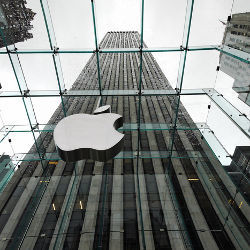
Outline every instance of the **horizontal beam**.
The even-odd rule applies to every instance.
[[[145,48],[107,48],[99,49],[99,53],[138,53],[141,51],[145,53],[149,53],[150,52],[154,53],[163,52],[179,52],[184,50],[193,51],[216,50],[226,54],[246,63],[250,63],[249,54],[243,51],[235,49],[225,45],[206,45],[202,46],[190,46],[186,49],[181,46],[179,47],[167,47]],[[31,49],[22,50],[18,50],[8,51],[4,48],[0,50],[0,55],[9,54],[7,53],[16,54],[82,54],[92,54],[96,52],[95,48],[71,49],[60,49],[58,48],[53,50],[49,49],[45,50],[46,49],[37,49],[29,50]]]
[[[250,63],[250,58],[249,53],[245,52],[244,51],[233,48],[226,45],[220,45],[222,46],[217,46],[216,49],[217,50],[223,53],[239,60],[248,64]]]
[[[173,89],[164,89],[152,90],[148,89],[142,90],[141,96],[166,96],[189,95],[207,95],[227,116],[232,122],[236,124],[239,129],[248,137],[250,137],[250,121],[245,114],[243,114],[237,109],[219,93],[215,89],[211,88],[205,88],[203,89],[183,89],[180,93]],[[99,96],[100,94],[99,90],[71,90],[65,91],[60,94],[58,90],[39,90],[23,91],[22,94],[18,91],[0,91],[0,98],[15,97],[69,97],[92,96]],[[139,90],[103,90],[102,95],[105,96],[139,96]]]
[[[67,49],[61,49],[57,48],[57,49],[50,50],[52,49],[32,49],[34,50],[28,49],[18,49],[13,51],[9,51],[9,53],[18,54],[61,54],[59,53],[66,54],[72,54],[77,53],[75,54],[83,53],[83,54],[87,53],[91,54],[96,52],[96,49],[92,48]],[[177,52],[182,51],[185,49],[184,48],[180,46],[181,47],[165,47],[145,48],[141,48],[143,49],[137,48],[105,48],[99,49],[99,53],[137,53],[141,51],[144,52]],[[216,50],[219,45],[205,45],[203,46],[190,46],[188,47],[188,51],[212,50]],[[8,54],[8,51],[5,49],[1,49],[0,54]]]
[[[141,123],[139,129],[137,123],[124,123],[122,127],[117,130],[120,131],[138,131],[138,129],[141,131],[146,131],[165,130],[173,130],[173,124],[171,123],[167,124],[159,123]],[[0,142],[10,133],[23,133],[32,132],[29,126],[30,125],[4,125],[0,130]],[[185,124],[181,123],[183,124],[177,124],[176,130],[191,130],[208,129],[208,127],[206,123],[201,123]],[[49,132],[53,132],[56,125],[52,124],[39,124],[39,130],[34,124],[34,128],[33,131],[36,132],[45,132],[43,133]]]
[[[16,162],[29,161],[40,161],[41,159],[38,154],[36,153],[15,153],[11,158],[12,162],[15,164]],[[170,158],[170,151],[140,151],[139,154],[139,158],[143,159],[154,158]],[[193,151],[192,149],[192,152],[186,151],[173,151],[171,157],[172,158],[190,158],[190,155],[192,155],[192,158],[201,158],[205,157],[201,155],[199,151]],[[115,159],[135,159],[137,158],[138,152],[136,151],[122,151],[113,158]],[[43,160],[53,162],[50,164],[52,164],[56,161],[62,160],[61,159],[56,151],[52,153],[45,153],[43,158],[42,159]]]
[[[67,97],[90,96],[100,96],[100,93],[98,89],[94,90],[68,90],[61,93],[57,90],[33,90],[23,91],[22,94],[18,91],[0,91],[0,98],[19,97],[61,97],[59,96]],[[180,92],[182,93],[178,93],[176,90],[172,89],[160,89],[156,90],[144,89],[146,90],[142,90],[142,96],[162,96],[167,95],[165,96],[178,95],[206,95],[206,94],[203,89],[185,89]],[[139,91],[137,90],[103,90],[102,93],[103,96],[139,96]]]

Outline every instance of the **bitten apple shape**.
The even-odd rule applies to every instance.
[[[99,114],[94,115],[86,114],[76,114],[66,117],[59,122],[54,130],[54,140],[61,158],[67,162],[73,162],[84,159],[90,159],[103,162],[112,158],[121,151],[123,145],[124,135],[118,132],[117,129],[122,126],[123,122],[122,116],[112,113],[97,113]]]

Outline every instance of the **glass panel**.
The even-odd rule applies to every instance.
[[[30,21],[27,26],[27,23],[25,26],[30,28],[29,33],[31,34],[26,41],[22,42],[16,43],[16,47],[21,50],[26,48],[31,49],[48,49],[50,48],[46,28],[43,17],[43,13],[40,5],[40,1],[31,1],[26,4],[27,11],[26,16],[30,18],[27,19],[31,19],[31,23]],[[32,12],[36,14],[33,16]],[[31,14],[27,13],[30,12]]]
[[[91,75],[91,70],[90,72],[91,67],[96,67],[96,61],[91,64],[86,65],[86,64],[89,60],[91,56],[91,54],[60,54],[60,56],[62,68],[63,75],[65,83],[65,88],[68,90],[72,88],[77,89],[75,85],[85,79],[89,75]],[[72,85],[75,83],[74,87]]]
[[[205,189],[210,193],[211,197],[211,198],[215,204],[217,210],[224,220],[223,224],[224,226],[228,225],[229,229],[233,235],[233,236],[239,245],[239,246],[244,248],[245,245],[244,236],[236,228],[234,222],[235,217],[234,219],[235,214],[230,211],[232,210],[236,210],[237,212],[237,207],[235,208],[233,207],[235,201],[231,199],[229,201],[228,198],[223,191],[219,189],[218,182],[212,178],[210,178],[214,175],[208,175],[207,176],[206,171],[210,171],[206,167],[202,162],[198,160],[196,165],[198,172],[199,177],[200,175],[201,182],[205,185]],[[244,222],[238,221],[237,225],[244,225]],[[239,220],[239,217],[236,216]],[[244,232],[244,228],[242,231]]]
[[[226,115],[236,124],[243,133],[249,137],[250,133],[249,129],[250,125],[249,119],[243,114],[233,106],[232,106],[230,102],[228,101],[220,94],[215,90],[205,90],[208,95],[217,106],[221,108]]]
[[[225,27],[222,23],[226,23],[227,18],[230,14],[231,9],[232,5],[232,1],[219,1],[219,2],[215,0],[207,2],[206,0],[201,0],[203,1],[195,2],[194,7],[193,13],[192,24],[190,35],[190,40],[189,45],[193,45],[216,44],[220,44],[222,41]]]
[[[202,135],[203,135],[206,141],[213,151],[216,156],[223,165],[229,165],[231,161],[230,156],[227,152],[223,146],[216,137],[213,131],[209,130],[204,130],[203,132],[202,130]]]
[[[194,52],[188,52],[187,54],[185,71],[183,83],[183,89],[207,88],[211,87],[212,89],[215,85],[216,77],[217,73],[216,68],[218,64],[219,66],[219,53],[216,51],[196,51]]]
[[[31,147],[34,143],[34,138],[32,134],[33,133],[27,132],[29,133],[13,133],[9,134],[8,139],[11,139],[11,144],[15,153],[23,153],[28,152]],[[26,142],[24,146],[23,144],[23,140],[24,141]],[[5,141],[7,139],[6,137]]]
[[[2,118],[4,125],[11,125],[18,124],[20,125],[29,124],[29,121],[28,121],[26,112],[24,106],[22,98],[0,98],[0,114]]]
[[[244,146],[245,145],[249,145],[249,138],[244,134],[243,134],[241,130],[237,128],[235,124],[231,121],[227,119],[226,118],[225,113],[222,112],[216,105],[212,103],[211,106],[211,110],[209,113],[208,120],[208,124],[211,130],[213,130],[216,136],[229,153],[232,155],[234,151],[236,146],[240,145]],[[220,121],[223,121],[223,126],[220,125]],[[233,132],[233,137],[232,134],[232,130]]]
[[[0,149],[0,155],[1,155],[5,154],[11,156],[15,154],[12,142],[13,141],[9,141],[10,138],[10,140],[12,139],[8,136],[10,135],[5,136],[7,137],[1,138]]]
[[[96,15],[98,31],[98,39],[100,43],[100,47],[103,48],[109,47],[108,44],[102,43],[102,39],[106,34],[107,32],[126,31],[140,31],[141,13],[140,5],[140,1],[136,2],[130,1],[123,2],[125,1],[111,1],[105,2],[97,0],[96,3]],[[112,6],[108,12],[103,11],[107,6]],[[119,14],[122,9],[123,15]],[[123,45],[119,47],[124,47]]]
[[[19,90],[18,87],[14,73],[9,59],[8,55],[0,55],[0,77],[1,87],[1,91],[10,91]]]
[[[32,100],[33,105],[35,113],[36,113],[37,121],[40,124],[48,124],[52,123],[52,120],[50,120],[51,116],[54,114],[56,117],[63,114],[61,111],[61,109],[57,109],[60,104],[60,100],[61,101],[59,97],[37,97],[35,98],[31,98]]]
[[[145,15],[144,26],[144,40],[146,41],[148,46],[153,47],[151,46],[159,47],[176,46],[181,44],[182,40],[183,30],[183,26],[185,18],[186,8],[186,0],[178,1],[174,3],[170,1],[165,1],[161,0],[156,2],[146,0],[144,4],[144,11]],[[178,9],[178,11],[175,10]]]
[[[94,48],[94,37],[92,16],[91,9],[91,1],[85,1],[75,0],[70,3],[65,0],[58,2],[48,0],[49,7],[56,37],[57,45],[61,50],[70,48],[78,49],[81,48]],[[65,32],[67,29],[67,36],[65,36]],[[45,14],[48,16],[49,12]],[[42,2],[46,5],[45,1]],[[79,29],[79,24],[81,28]]]
[[[36,54],[32,55],[28,54],[21,54],[19,56],[25,78],[29,89],[32,90],[56,90],[58,89],[58,85],[53,62],[52,56],[48,54]],[[29,69],[32,67],[32,70]]]
[[[123,89],[128,90],[136,90],[139,85],[139,70],[140,58],[139,53],[113,53],[109,54],[101,54],[100,56],[101,82],[103,89],[114,90],[119,90]],[[122,33],[112,37],[115,39],[121,39],[120,41],[124,40],[118,36],[131,36],[127,33]],[[130,42],[133,40],[129,40]],[[139,37],[136,38],[139,39]],[[139,40],[136,41],[139,42]],[[114,46],[116,45],[111,45]]]
[[[247,117],[250,117],[250,113],[249,106],[241,100],[239,98],[240,93],[237,93],[237,91],[241,92],[240,87],[239,88],[237,87],[235,88],[233,87],[235,80],[228,75],[221,71],[219,71],[217,76],[216,87],[217,88],[215,88],[218,93],[223,93],[223,97],[227,100],[230,100],[230,102],[235,108],[239,110],[243,113],[246,114]],[[241,91],[244,91],[247,89],[244,86],[244,90]]]
[[[186,110],[186,111],[183,115],[187,117],[187,116],[191,116],[192,119],[194,123],[200,123],[198,122],[205,123],[207,122],[207,118],[210,107],[210,100],[207,96],[203,95],[197,95],[193,96],[187,95],[182,95],[181,98],[180,97],[182,103]]]
[[[179,52],[175,52],[171,53],[144,53],[143,56],[143,84],[142,89],[152,89],[160,91],[161,90],[171,90],[171,88],[175,88],[177,79],[180,54]]]

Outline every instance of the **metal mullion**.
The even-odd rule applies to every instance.
[[[185,21],[184,28],[182,45],[184,50],[181,54],[181,59],[183,58],[183,61],[181,60],[180,61],[178,77],[177,82],[177,89],[176,87],[177,93],[177,104],[175,112],[175,116],[173,129],[170,150],[170,158],[172,157],[172,153],[174,145],[174,141],[176,132],[176,127],[178,116],[180,101],[180,97],[179,93],[181,93],[185,68],[188,44],[189,40],[190,28],[191,28],[192,16],[194,0],[187,0],[186,18]],[[171,160],[170,162],[169,160],[169,166],[170,164]]]
[[[103,99],[102,97],[102,93],[101,76],[100,64],[99,55],[99,48],[97,36],[97,31],[96,24],[95,11],[94,0],[91,0],[92,15],[93,21],[94,31],[95,43],[96,51],[95,49],[97,64],[98,81],[99,87],[100,103],[100,107],[102,104]]]
[[[29,129],[29,125],[4,125],[0,130],[0,134],[4,134],[3,137],[8,136],[4,133],[10,134],[8,133],[19,133],[23,132],[24,133],[31,132],[33,131]],[[172,128],[172,124],[160,123],[141,123],[140,130],[143,131],[162,131],[171,130]],[[210,130],[210,129],[206,123],[194,123],[196,124],[192,127],[188,127],[182,126],[180,125],[175,128],[178,130]],[[138,130],[137,123],[124,123],[122,128],[118,128],[118,131],[136,131]],[[53,132],[56,125],[52,124],[41,124],[40,125],[45,127],[41,129],[34,129],[34,132]],[[2,138],[0,141],[3,140]]]
[[[62,95],[56,90],[48,90],[50,91],[42,90],[31,90],[28,94],[29,97],[56,97],[63,96],[61,97],[66,97],[93,96],[99,96],[99,91],[97,90],[70,90],[66,92],[62,93]],[[143,96],[176,96],[176,91],[172,89],[158,89],[156,90],[152,89],[150,90],[146,89],[141,92],[142,97]],[[103,90],[102,92],[102,96],[138,96],[138,92],[135,90],[123,89],[125,90],[112,90],[108,89],[110,90]],[[206,95],[208,90],[210,92],[213,93],[214,89],[210,88],[206,88],[204,89],[182,89],[182,91],[179,95]],[[28,96],[27,95],[26,93],[20,93],[20,91],[0,91],[0,98],[24,97]]]
[[[144,11],[144,0],[142,0],[141,4],[142,9],[141,10],[141,29],[140,50],[140,65],[139,80],[139,84],[138,88],[139,92],[138,93],[139,98],[137,116],[137,122],[138,124],[137,129],[138,133],[137,138],[137,146],[136,165],[136,171],[137,185],[138,199],[139,207],[139,211],[141,226],[141,233],[142,239],[143,249],[146,249],[145,237],[144,232],[144,226],[142,213],[141,198],[140,191],[139,174],[139,170],[140,150],[140,135],[141,109],[141,101],[142,93],[141,89],[142,81],[142,62],[143,60],[142,55],[143,41],[143,37]]]
[[[232,57],[245,63],[250,64],[250,62],[249,53],[245,52],[241,50],[236,49],[228,46],[224,44],[221,46],[216,46],[216,50],[220,51],[220,52]]]
[[[222,45],[206,45],[202,46],[190,46],[186,47],[187,51],[194,51],[215,50],[220,51],[220,52],[239,60],[248,64],[250,63],[249,56],[248,58],[248,53],[230,47],[225,45],[221,46]],[[103,49],[99,49],[99,53],[135,53],[140,52],[140,49],[134,48],[105,48]],[[142,48],[142,51],[147,53],[152,52],[179,52],[184,50],[183,47],[158,47],[154,48]],[[38,49],[32,50],[22,50],[12,51],[9,53],[24,54],[54,54],[55,50],[53,48],[49,50],[42,50]],[[85,48],[76,50],[70,49],[65,49],[61,50],[57,47],[56,54],[64,54],[71,53],[69,54],[78,53],[76,54],[83,53],[88,53],[90,54],[95,52],[95,49],[93,49]],[[5,51],[0,51],[0,55],[2,54],[6,54],[9,52]]]
[[[136,53],[140,51],[138,48],[107,48],[103,49],[100,49],[100,53]]]
[[[27,94],[24,98],[23,96],[22,99],[27,116],[31,130],[34,140],[36,148],[37,151],[41,160],[41,164],[43,158],[41,154],[40,153],[39,147],[37,141],[38,137],[37,139],[34,132],[34,126],[38,126],[38,124],[35,113],[33,105],[31,99]],[[19,55],[15,55],[17,60],[18,60],[18,63],[16,65],[13,61],[13,54],[12,56],[8,54],[12,66],[13,72],[14,70],[15,77],[17,81],[19,90],[22,95],[22,92],[28,91],[28,89],[22,89],[25,87],[27,88],[27,85],[25,79],[18,56]],[[21,78],[20,80],[20,74],[19,77],[17,72],[18,70],[21,75],[22,80]],[[39,135],[40,137],[40,132]]]
[[[50,48],[53,52],[52,57],[57,79],[60,96],[62,105],[63,113],[64,111],[64,116],[67,116],[66,109],[65,111],[65,106],[63,98],[61,94],[64,92],[65,88],[65,86],[62,72],[60,60],[59,55],[57,55],[57,45],[54,31],[51,17],[47,0],[40,0],[40,4],[42,9],[44,20],[46,28],[50,46]]]

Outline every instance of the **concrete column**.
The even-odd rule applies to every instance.
[[[176,158],[172,158],[172,162],[174,171],[176,172],[178,181],[182,190],[187,206],[196,229],[204,249],[218,249],[218,247],[212,235],[205,219],[197,201],[194,194],[184,170],[180,160]],[[152,99],[155,107],[156,112],[157,116],[158,114],[157,110],[161,110],[160,109],[159,105],[156,99]],[[169,134],[167,131],[163,133],[164,139],[168,146]],[[159,122],[163,121],[163,117],[159,117]],[[198,230],[205,230],[205,232],[201,232]],[[174,146],[172,150],[176,150]],[[177,174],[181,172],[181,175]]]
[[[65,165],[64,161],[60,161],[57,165],[52,177],[51,178],[47,187],[45,194],[44,194],[42,199],[36,212],[27,232],[26,236],[22,244],[21,249],[21,250],[32,249],[34,248],[40,232],[49,209],[58,185],[60,181],[62,172],[63,172]]]
[[[161,161],[162,160],[154,158],[152,159],[158,190],[162,208],[164,215],[165,223],[168,230],[168,234],[170,242],[172,249],[180,250],[185,248],[183,240],[181,228],[180,228],[177,216],[177,212],[171,199],[169,188],[167,185],[164,172]],[[149,146],[151,151],[158,149],[156,139],[153,131],[147,131],[147,135],[149,142]],[[146,99],[142,104],[143,113],[145,121],[145,123],[150,123],[151,121],[149,114],[148,106],[146,104]],[[160,113],[162,112],[157,112]]]
[[[122,168],[123,160],[117,159],[113,161],[115,166],[114,169],[113,179],[112,196],[111,213],[110,234],[109,249],[112,250],[123,249],[123,176],[121,175],[122,171]]]
[[[220,220],[223,225],[228,214],[228,201],[221,190],[221,193],[216,181],[217,179],[211,180],[212,174],[208,168],[207,164],[202,158],[198,160],[198,165],[196,164],[194,159],[190,158],[191,161],[202,184],[213,207],[217,214]],[[229,216],[225,229],[237,249],[240,245],[244,249],[248,248],[248,243],[244,238],[239,228],[238,227],[238,223],[233,220],[232,216]],[[180,136],[183,143],[189,150],[193,150],[192,144],[191,144],[186,135],[183,131],[179,131]],[[237,220],[237,215],[233,218]],[[216,158],[213,155],[212,158]],[[218,168],[221,166],[219,164]]]
[[[82,173],[84,169],[85,161],[78,161],[76,166],[77,170],[77,175],[73,174],[70,181],[62,207],[60,213],[53,235],[54,235],[51,240],[49,249],[57,249],[62,248],[66,237],[66,235],[70,221],[78,191],[78,190],[81,180]]]
[[[223,225],[228,214],[228,209],[220,198],[218,194],[218,187],[216,190],[216,186],[213,186],[213,182],[210,179],[205,170],[205,166],[199,164],[196,166],[197,174],[207,194],[209,199],[219,218]],[[237,250],[238,249],[247,249],[249,246],[248,242],[245,240],[243,236],[238,227],[238,226],[232,218],[233,217],[229,215],[227,223],[225,227],[226,231],[233,243]],[[192,158],[191,161],[195,164],[194,160]],[[228,201],[226,201],[227,205]]]
[[[147,249],[155,249],[154,244],[154,239],[153,237],[151,223],[149,211],[147,198],[146,187],[143,169],[141,160],[139,160],[138,175],[138,179],[136,174],[137,172],[136,165],[137,167],[137,159],[133,159],[134,171],[134,179],[136,195],[137,215],[138,225],[140,244],[141,249],[143,249],[142,240],[141,230],[142,230],[141,224],[139,204],[138,193],[139,192],[137,183],[139,182],[140,194],[141,202],[142,214],[144,229],[145,241]],[[131,121],[132,123],[136,123],[136,106],[134,100],[130,101],[130,107]],[[137,136],[137,132],[132,132],[132,147],[134,151],[137,150],[137,142],[138,138]]]
[[[34,190],[39,182],[41,178],[37,178],[31,177],[25,189],[17,203],[10,216],[7,222],[0,235],[0,240],[1,238],[0,245],[0,249],[4,249],[6,248],[19,221],[28,203],[29,202]]]
[[[99,199],[101,190],[102,178],[103,163],[99,162],[95,162],[94,172],[94,176],[92,178],[88,200],[85,215],[85,217],[81,233],[81,236],[79,246],[79,250],[92,250],[95,234],[95,229],[97,217],[99,203]]]
[[[140,244],[140,248],[143,249],[142,238],[141,233],[142,229],[141,224],[140,215],[142,212],[142,217],[144,229],[144,235],[145,239],[146,249],[155,249],[151,223],[151,221],[148,204],[146,186],[144,174],[141,160],[139,160],[139,168],[138,181],[135,173],[134,177],[135,185],[136,196],[137,214],[138,225],[139,229]],[[140,208],[139,203],[138,194],[140,191],[140,195],[141,207],[142,211],[140,211],[139,206]],[[136,158],[134,161],[134,168],[136,168]],[[137,182],[139,182],[139,186],[140,190],[138,190],[138,187]],[[133,171],[136,173],[136,169]]]
[[[176,173],[183,173],[180,175],[177,174],[177,178],[180,185],[188,208],[194,224],[204,249],[218,249],[218,247],[212,235],[205,219],[197,201],[195,197],[192,189],[186,175],[181,163],[179,159],[175,158],[172,159],[173,167]],[[200,231],[203,230],[203,232]]]
[[[204,150],[204,152],[210,152],[209,156],[208,154],[209,159],[215,170],[221,179],[223,183],[226,187],[228,191],[231,195],[233,197],[237,190],[237,189],[234,183],[225,170],[219,161],[213,154],[211,150],[207,144],[202,140],[200,138],[200,132],[195,132],[199,141],[200,141],[201,145]],[[245,199],[241,194],[240,191],[235,198],[235,202],[236,202],[239,207],[240,205],[241,211],[248,220],[249,222],[250,218],[250,207]]]

